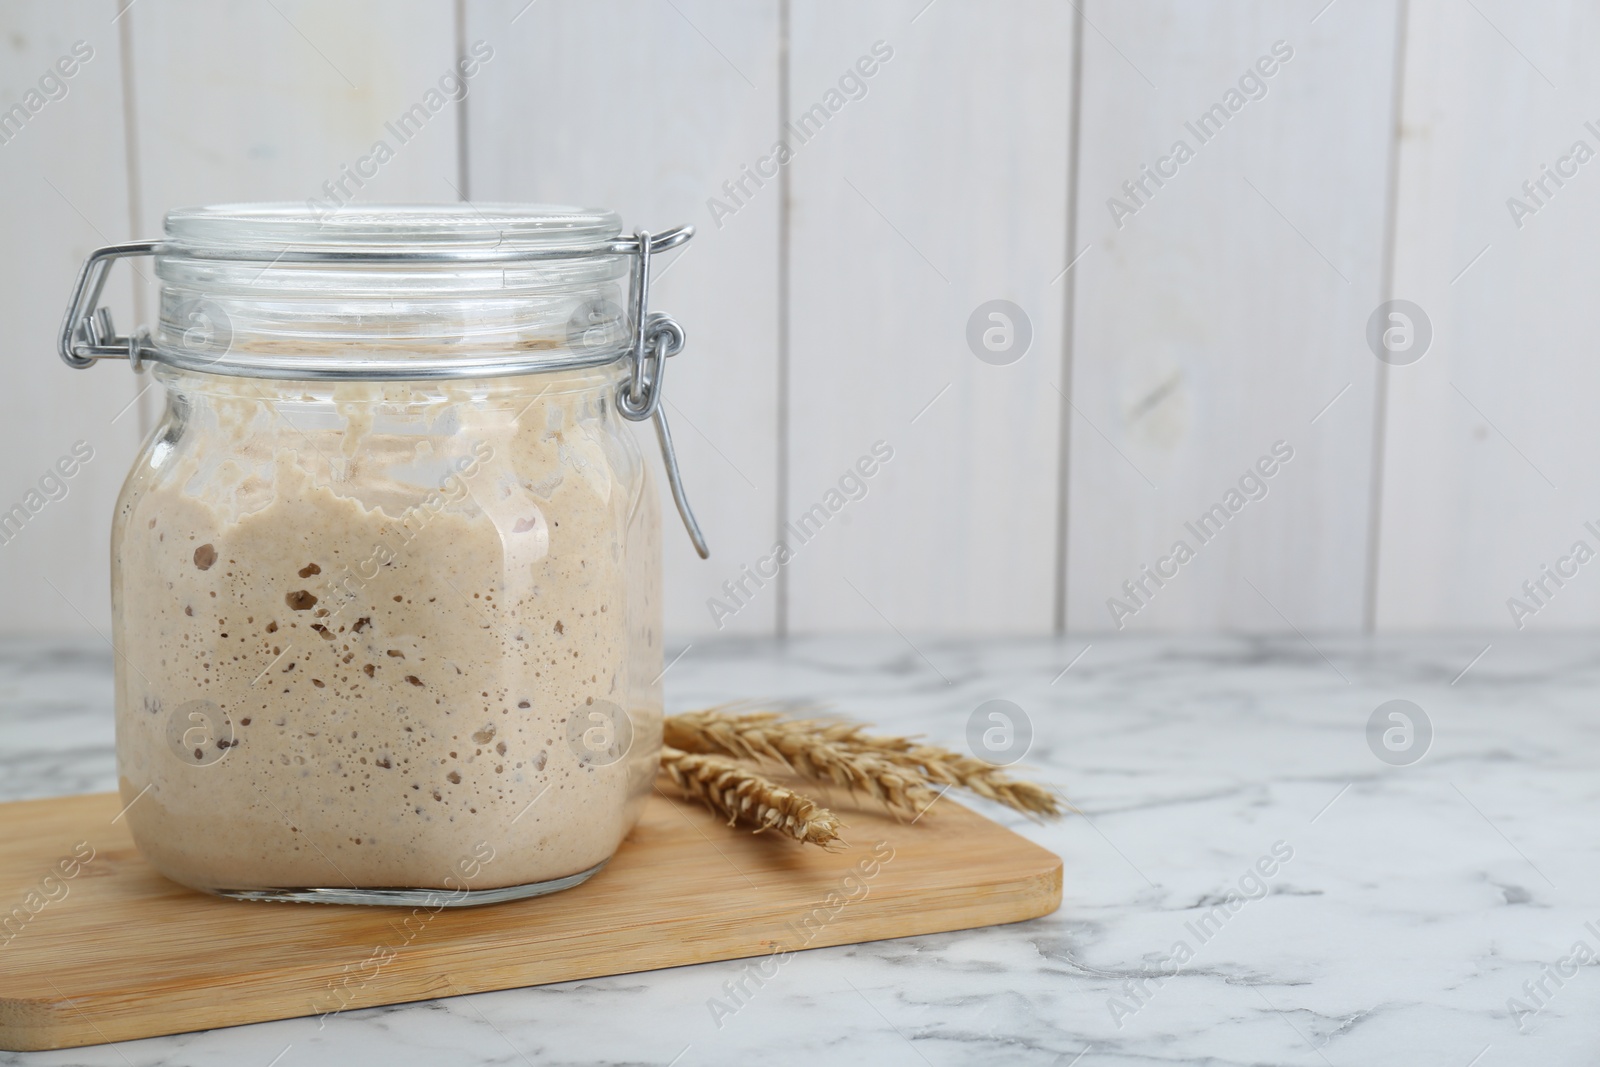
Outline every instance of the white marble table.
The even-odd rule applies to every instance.
[[[706,1005],[744,965],[716,964],[348,1013],[328,1020],[301,1019],[56,1053],[0,1054],[0,1063],[129,1065],[532,1064],[919,1063],[1409,1065],[1591,1064],[1600,1061],[1600,972],[1573,959],[1600,952],[1600,713],[1600,651],[1592,639],[1501,639],[1462,674],[1490,639],[1288,639],[1098,640],[1079,658],[1082,640],[972,643],[887,639],[692,646],[666,677],[673,710],[744,696],[819,698],[887,726],[960,745],[971,710],[987,698],[1010,698],[1029,713],[1037,735],[1029,763],[1064,788],[1083,814],[1047,828],[1000,816],[1066,859],[1065,902],[1057,914],[1031,923],[799,954],[720,1030]],[[103,646],[0,645],[0,799],[113,788],[110,655]],[[1367,743],[1367,719],[1382,702],[1414,700],[1434,726],[1430,751],[1409,767],[1381,762]]]

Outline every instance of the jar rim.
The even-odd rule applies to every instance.
[[[174,209],[165,215],[163,252],[203,256],[220,253],[229,258],[272,260],[290,249],[373,255],[403,254],[421,249],[440,251],[546,252],[560,249],[585,250],[607,245],[621,234],[621,217],[606,209],[544,204],[485,203],[344,205],[329,209],[285,201],[207,205]]]
[[[161,311],[149,355],[185,369],[281,378],[386,380],[485,377],[602,365],[623,358],[633,349],[629,299],[617,286],[628,278],[638,236],[621,237],[621,217],[606,209],[515,203],[349,204],[330,209],[286,202],[220,204],[174,209],[165,216],[165,239],[154,245],[156,275],[161,284]],[[669,232],[651,243],[682,240]]]

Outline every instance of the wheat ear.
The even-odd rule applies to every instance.
[[[664,746],[661,753],[661,768],[684,793],[699,799],[714,811],[727,817],[730,825],[738,821],[755,824],[758,832],[770,830],[802,842],[826,847],[839,840],[840,821],[832,812],[813,801],[727,759],[712,755],[688,753],[670,746]]]
[[[781,719],[771,712],[729,713],[714,709],[669,717],[665,727],[667,743],[688,751],[722,755],[776,766],[801,777],[835,784],[855,792],[865,792],[898,813],[919,816],[937,799],[937,794],[915,770],[886,760],[878,752],[857,749],[838,743],[850,729],[860,729],[843,724]]]
[[[715,708],[668,717],[665,728],[668,743],[690,752],[712,753],[779,765],[797,774],[864,790],[885,801],[891,808],[921,812],[936,798],[929,785],[958,786],[1032,816],[1060,817],[1062,807],[1056,793],[1038,784],[1013,779],[1000,768],[984,761],[904,737],[868,735],[860,724],[814,719],[787,719],[773,712]]]
[[[892,756],[894,762],[904,762],[919,767],[929,780],[962,788],[1023,813],[1051,818],[1059,818],[1063,812],[1058,793],[1036,783],[1012,778],[1001,768],[970,756],[964,756],[941,747],[917,744]]]

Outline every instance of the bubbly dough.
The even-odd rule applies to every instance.
[[[114,537],[114,612],[118,658],[117,746],[122,795],[137,845],[158,870],[182,884],[215,889],[334,887],[490,888],[535,883],[583,871],[608,858],[634,823],[655,771],[660,741],[659,519],[655,492],[630,432],[612,407],[613,372],[547,373],[480,383],[286,384],[158,369],[174,401],[122,492]]]

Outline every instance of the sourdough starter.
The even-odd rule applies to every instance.
[[[615,379],[607,372],[535,375],[486,383],[297,385],[159,370],[177,403],[136,467],[119,502],[120,546],[115,563],[119,778],[138,847],[169,878],[203,888],[393,887],[479,889],[539,882],[583,871],[608,858],[632,825],[655,772],[660,736],[659,522],[655,493],[635,445],[610,404]],[[620,731],[592,711],[625,708]]]

